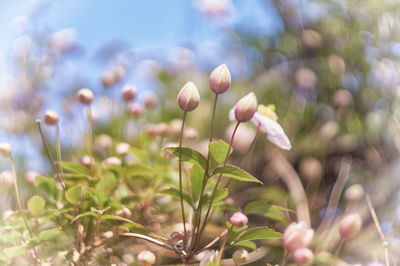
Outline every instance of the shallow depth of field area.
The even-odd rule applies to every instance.
[[[88,1],[4,0],[0,6],[0,168],[0,265],[199,265],[204,266],[227,265],[327,265],[400,266],[400,158],[400,4],[394,0],[252,0]]]

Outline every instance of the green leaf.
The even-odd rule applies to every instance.
[[[165,194],[177,199],[180,199],[180,192],[177,188],[169,187],[171,188],[162,189],[160,192],[160,193]],[[183,200],[189,204],[189,205],[193,207],[194,206],[193,203],[192,198],[185,192],[182,193],[183,197]]]
[[[279,233],[274,231],[274,230],[267,227],[255,227],[257,228],[252,228],[245,231],[240,235],[236,241],[237,242],[248,240],[268,239],[273,238],[280,238],[282,235]]]
[[[8,257],[6,258],[11,259],[20,256],[24,254],[28,251],[28,247],[26,246],[13,246],[15,247],[5,248],[3,251],[3,253]]]
[[[227,156],[228,151],[229,147],[229,144],[222,140],[214,142],[213,142],[209,144],[209,151],[211,156],[211,160],[212,166],[213,168],[217,166],[223,162]],[[231,150],[228,156],[232,153],[232,148]]]
[[[126,177],[143,176],[158,174],[159,172],[155,169],[146,165],[142,164],[132,164],[127,168]]]
[[[59,165],[64,169],[68,171],[76,174],[85,175],[85,176],[90,175],[89,169],[81,164],[80,163],[72,162],[58,162]]]
[[[131,147],[130,150],[134,156],[135,156],[143,163],[144,163],[148,162],[149,158],[149,156],[148,151],[141,149],[133,147]]]
[[[243,240],[245,241],[240,241],[235,243],[233,246],[239,246],[243,247],[248,248],[254,251],[257,250],[257,247],[255,243],[251,241],[247,240]]]
[[[197,202],[199,198],[203,181],[204,181],[204,177],[205,171],[197,165],[195,165],[192,167],[190,179],[191,183],[191,190],[194,203],[195,202]]]
[[[38,240],[43,241],[47,241],[57,237],[63,233],[64,232],[57,228],[52,228],[54,229],[45,230],[40,232],[38,238]]]
[[[53,177],[49,177],[39,176],[41,177],[37,177],[35,181],[35,186],[41,190],[42,190],[48,194],[51,198],[56,199],[57,199],[58,195],[57,183],[55,179]]]
[[[77,204],[81,197],[82,187],[83,186],[78,185],[73,187],[72,187],[65,192],[65,196],[68,202],[72,203],[73,204]]]
[[[72,224],[73,223],[77,220],[82,218],[84,217],[91,216],[96,218],[100,215],[98,213],[90,211],[83,213],[76,216],[72,219],[70,223]]]
[[[222,190],[217,190],[215,194],[212,206],[221,204],[219,202],[227,197],[229,193],[228,189],[220,189]],[[208,206],[210,204],[211,196],[212,195],[206,194],[204,197],[203,205]]]
[[[167,150],[169,150],[174,153],[178,158],[181,153],[181,157],[182,161],[186,161],[199,166],[203,169],[207,168],[206,167],[207,162],[205,157],[200,153],[196,151],[186,147],[180,147],[182,148],[176,147],[168,147]]]
[[[256,182],[262,184],[264,184],[244,170],[238,167],[231,165],[226,165],[225,167],[221,166],[216,168],[213,173],[213,175],[218,175],[222,173],[224,175],[223,176],[241,181],[250,182]]]
[[[279,206],[268,204],[264,201],[260,200],[257,201],[253,201],[247,204],[244,208],[244,213],[247,214],[258,214],[270,219],[277,221],[283,222],[287,222],[287,221],[286,217],[282,214],[282,211],[293,211]]]
[[[34,196],[28,201],[27,206],[31,214],[36,217],[43,211],[46,203],[44,199],[42,197],[38,196]]]
[[[112,173],[106,173],[96,185],[96,190],[101,191],[105,193],[105,195],[110,195],[110,193],[112,193],[117,185],[117,181],[118,182],[116,175],[115,177]]]

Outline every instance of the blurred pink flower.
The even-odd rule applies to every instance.
[[[257,111],[254,115],[251,121],[256,127],[259,127],[260,131],[266,134],[269,141],[270,141],[282,149],[289,150],[292,148],[291,143],[283,129],[278,122],[276,122],[277,118],[278,118],[274,111],[275,107],[272,105],[269,106],[259,105]],[[231,121],[235,121],[235,115],[234,108],[230,110],[229,117]]]

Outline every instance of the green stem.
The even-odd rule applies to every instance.
[[[93,123],[92,114],[91,105],[88,105],[87,110],[87,118],[89,123],[89,127],[88,144],[88,150],[91,157],[93,157],[93,148],[92,144],[93,138]]]
[[[336,265],[336,261],[340,253],[341,247],[343,246],[344,240],[345,239],[341,238],[335,251],[334,256],[331,262],[331,266],[332,266]]]
[[[282,259],[281,266],[285,266],[286,264],[287,259],[289,254],[288,253],[286,249],[284,249],[284,253]]]
[[[120,136],[121,140],[123,140],[125,136],[125,133],[126,129],[125,131],[126,126],[127,116],[128,111],[127,110],[127,105],[125,102],[123,106],[123,111],[121,123]]]
[[[229,228],[227,233],[221,246],[220,253],[219,255],[217,264],[219,265],[222,258],[223,258],[223,254],[225,249],[226,244],[232,229],[232,224]]]
[[[210,161],[209,163],[210,157],[210,153],[208,150],[206,167],[204,175],[203,180],[201,191],[199,197],[199,202],[195,215],[194,226],[193,226],[191,243],[190,248],[190,254],[193,251],[197,241],[197,235],[198,237],[196,230],[199,225],[201,221],[201,215],[203,200],[203,196],[208,179],[207,177],[207,173],[209,169]],[[211,143],[213,138],[214,123],[215,117],[218,94],[215,94],[215,97],[213,107],[211,123],[210,136],[209,143]]]
[[[180,200],[181,208],[183,224],[184,231],[183,246],[184,251],[186,247],[186,235],[187,237],[186,224],[184,208],[183,197],[182,174],[182,161],[181,154],[179,154],[179,182]],[[185,110],[183,116],[181,129],[180,133],[179,146],[180,149],[182,146],[183,137],[184,127],[187,113]]]
[[[48,156],[50,162],[53,168],[56,173],[57,177],[59,180],[65,192],[65,184],[58,170],[50,152],[47,141],[42,130],[41,125],[41,121],[38,119],[36,122],[38,126],[38,129],[40,133],[44,146]]]
[[[253,139],[247,151],[243,156],[241,160],[239,161],[238,165],[241,165],[244,160],[250,153],[254,147],[254,145],[255,143],[260,130],[260,126],[257,126],[256,129],[256,131]]]
[[[210,201],[203,224],[199,233],[198,239],[200,239],[201,236],[204,230],[208,220],[210,212],[215,196],[217,189],[222,177],[223,173],[222,171],[218,177],[217,182],[212,193],[212,195]],[[231,151],[234,138],[235,135],[238,128],[240,124],[239,120],[236,124],[236,125],[232,134],[227,154],[223,163],[223,169],[226,165],[229,157],[229,155]]]
[[[62,160],[61,146],[60,141],[60,132],[59,125],[57,122],[56,127],[56,141],[57,155],[57,159],[60,164],[62,162]],[[59,170],[61,174],[61,176],[64,176],[63,169],[64,168],[60,165],[59,166]]]

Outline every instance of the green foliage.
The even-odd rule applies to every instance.
[[[227,166],[222,166],[218,167],[213,171],[213,175],[218,175],[222,173],[223,176],[237,180],[241,181],[250,182],[256,182],[261,184],[263,183],[242,169],[233,165],[225,165]]]
[[[165,149],[172,151],[177,157],[181,156],[182,161],[186,161],[197,165],[203,169],[207,168],[206,167],[207,161],[205,157],[200,153],[199,152],[189,148],[184,147],[178,148],[180,147],[169,147]]]
[[[40,215],[43,210],[44,210],[46,202],[45,201],[42,197],[38,196],[33,196],[28,202],[28,208],[31,214],[36,217]]]

